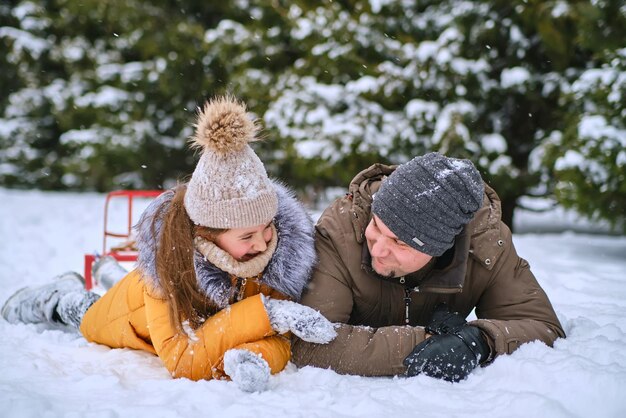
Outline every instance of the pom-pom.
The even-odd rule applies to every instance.
[[[216,152],[224,154],[241,150],[248,143],[256,140],[257,125],[247,116],[245,104],[239,102],[232,96],[215,97],[205,104],[198,114],[194,135],[191,139],[192,147],[211,149]]]

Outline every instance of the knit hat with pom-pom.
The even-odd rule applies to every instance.
[[[248,143],[256,141],[257,125],[247,115],[245,105],[230,96],[213,98],[200,110],[195,127],[195,133],[191,141],[193,147],[202,148],[202,154],[188,185],[184,200],[186,211],[193,222],[197,225],[213,228],[227,229],[251,227],[267,223],[273,219],[277,211],[277,195],[262,163]]]

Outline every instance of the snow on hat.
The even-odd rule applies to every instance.
[[[247,115],[245,105],[229,96],[215,98],[206,103],[199,113],[192,142],[192,147],[202,148],[202,154],[188,185],[184,200],[184,205],[189,216],[196,225],[220,229],[243,228],[264,224],[272,220],[276,214],[278,205],[276,192],[262,163],[248,143],[256,141],[257,125]]]
[[[423,156],[419,156],[400,166],[383,182],[372,203],[372,211],[403,242],[423,253],[433,256],[439,256],[453,246],[455,237],[473,217],[475,213],[482,205],[484,186],[481,176],[470,160],[449,158],[437,153],[430,153]]]

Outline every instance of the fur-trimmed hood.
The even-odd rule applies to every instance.
[[[274,220],[278,235],[277,247],[261,278],[260,282],[295,300],[299,299],[310,277],[311,271],[316,260],[313,233],[313,223],[301,203],[297,201],[293,192],[276,181],[272,181],[278,197],[278,210]],[[143,279],[156,293],[162,293],[156,270],[156,248],[162,225],[162,219],[168,208],[174,195],[174,190],[169,190],[157,197],[144,212],[135,228],[137,237],[136,241],[139,252],[138,259],[138,267],[142,274]],[[205,259],[199,251],[195,250],[194,261],[199,288],[216,304],[223,309],[228,305],[232,287],[229,275]],[[153,232],[152,227],[153,219],[156,219]]]

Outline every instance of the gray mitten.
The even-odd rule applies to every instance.
[[[248,350],[242,349],[230,349],[224,353],[224,371],[241,390],[248,392],[260,392],[265,390],[269,381],[270,371],[268,363],[260,356]]]
[[[309,307],[294,302],[263,297],[265,306],[272,328],[279,333],[284,333],[290,331],[299,338],[305,341],[314,343],[325,344],[333,340],[337,335],[331,322],[326,319],[322,314]]]

